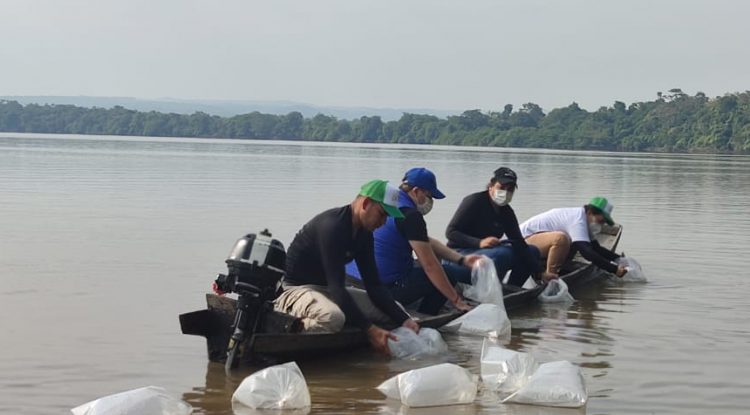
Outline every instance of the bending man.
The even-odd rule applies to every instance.
[[[374,257],[372,232],[384,224],[388,216],[403,217],[397,208],[398,190],[383,180],[374,180],[363,185],[358,195],[351,204],[322,212],[307,223],[296,235],[288,250],[285,276],[283,280],[284,290],[275,302],[275,309],[301,318],[306,332],[336,332],[341,330],[345,323],[360,327],[366,331],[371,344],[379,351],[388,353],[387,340],[394,337],[387,331],[372,323],[372,319],[388,320],[416,331],[420,328],[395,301],[388,290],[380,283]],[[365,291],[345,288],[345,264],[354,259],[362,271]]]
[[[613,207],[604,197],[594,197],[586,206],[574,208],[556,208],[532,217],[520,225],[521,231],[529,244],[538,247],[542,256],[547,258],[546,265],[546,271],[542,274],[546,279],[557,278],[564,263],[576,252],[580,252],[582,256],[598,267],[619,277],[624,276],[627,271],[624,267],[619,266],[612,262],[618,260],[618,255],[600,246],[595,237],[601,230],[602,223],[614,224],[611,214]]]

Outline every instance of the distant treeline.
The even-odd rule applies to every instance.
[[[657,100],[627,105],[620,101],[592,112],[580,108],[576,103],[544,113],[538,105],[529,102],[516,110],[507,104],[501,112],[470,110],[460,115],[441,118],[435,116],[405,113],[398,121],[384,122],[377,116],[346,120],[320,114],[306,119],[298,112],[281,115],[264,114],[257,112],[229,117],[213,116],[200,112],[189,115],[134,111],[117,106],[111,109],[78,107],[69,105],[22,105],[14,101],[0,101],[0,131],[9,132],[183,137],[303,140],[380,143],[434,144],[588,150],[727,153],[750,154],[750,91],[711,98],[700,92],[692,97],[678,89],[673,89],[666,93],[657,93]]]

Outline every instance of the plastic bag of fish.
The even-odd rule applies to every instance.
[[[232,397],[232,407],[235,413],[241,413],[246,409],[301,409],[310,407],[311,401],[309,391],[304,376],[295,362],[290,362],[285,364],[269,367],[246,377],[235,391]]]
[[[536,371],[520,389],[505,399],[503,403],[509,402],[547,406],[577,408],[585,405],[588,397],[583,376],[580,368],[567,361],[558,361],[541,364]]]
[[[376,388],[389,398],[400,400],[402,404],[411,407],[421,407],[466,404],[472,403],[476,397],[478,385],[478,378],[463,368],[451,363],[444,363],[402,373],[387,380]]]
[[[71,409],[72,415],[188,415],[192,413],[192,408],[188,403],[174,398],[167,394],[165,389],[153,386],[148,386],[103,397]]]
[[[418,359],[427,356],[433,356],[446,352],[448,348],[441,335],[437,330],[429,328],[421,328],[418,334],[408,328],[400,327],[390,332],[396,336],[397,340],[388,339],[388,345],[392,357],[402,359]]]

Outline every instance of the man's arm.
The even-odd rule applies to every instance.
[[[446,229],[446,238],[454,245],[469,248],[480,248],[481,239],[470,235],[464,232],[471,226],[472,221],[478,213],[477,207],[472,204],[471,196],[467,196],[462,201],[453,216]]]
[[[406,213],[404,220],[397,220],[396,224],[402,234],[408,241],[429,280],[448,301],[457,306],[462,304],[461,297],[456,291],[448,278],[433,249],[431,241],[433,239],[428,236],[427,227],[423,216],[415,210]],[[460,256],[455,252],[452,259],[457,261]]]
[[[449,280],[442,266],[437,258],[430,242],[418,241],[410,240],[409,242],[417,257],[425,273],[430,281],[438,290],[443,296],[447,298],[450,303],[456,306],[460,309],[466,308],[461,297]]]
[[[448,247],[441,242],[429,236],[429,243],[438,259],[443,259],[452,262],[457,263],[461,260],[462,256],[461,254]]]
[[[594,250],[600,255],[610,261],[617,261],[621,256],[601,246],[597,240],[593,240],[591,243]]]
[[[596,251],[592,243],[583,241],[577,241],[572,243],[572,247],[578,250],[584,258],[590,261],[598,267],[610,273],[617,274],[619,267],[611,262]]]

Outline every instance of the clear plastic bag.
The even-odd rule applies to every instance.
[[[452,332],[456,331],[462,334],[470,334],[484,336],[502,337],[508,335],[511,330],[511,323],[504,307],[493,304],[480,304],[469,312],[443,326],[441,330]]]
[[[410,371],[398,375],[383,382],[377,389],[390,398],[399,399],[402,404],[412,407],[420,407],[464,404],[473,403],[477,393],[477,378],[461,367],[451,363],[444,363]]]
[[[434,354],[438,354],[443,353],[448,351],[448,347],[439,331],[435,329],[429,328],[420,328],[419,336],[424,340],[430,350],[434,351]]]
[[[614,278],[623,282],[638,282],[643,283],[647,282],[647,279],[641,265],[632,257],[621,257],[617,259],[617,264],[626,268],[628,272],[621,278]]]
[[[561,279],[557,278],[549,281],[544,289],[538,298],[540,302],[549,303],[563,303],[574,302],[574,299],[570,293],[567,284]]]
[[[496,304],[504,308],[502,285],[498,277],[494,263],[489,257],[483,256],[480,260],[476,262],[472,270],[472,284],[464,289],[463,295],[467,298],[474,300],[480,303]]]
[[[400,375],[398,375],[390,378],[382,383],[376,387],[377,390],[384,394],[387,398],[399,400],[401,399],[398,379]]]
[[[290,362],[285,364],[269,367],[246,377],[235,391],[232,397],[232,407],[235,412],[241,412],[243,408],[262,409],[301,409],[311,406],[311,400],[309,392],[304,376],[295,362]]]
[[[424,356],[438,355],[447,351],[448,349],[440,334],[437,330],[429,328],[421,328],[418,334],[410,329],[403,327],[399,327],[391,332],[399,339],[396,341],[389,339],[388,344],[392,357],[402,359],[417,359]]]
[[[585,405],[588,397],[583,376],[580,368],[567,361],[559,361],[542,364],[523,387],[502,402],[509,402],[547,406],[577,408]]]
[[[169,396],[164,388],[148,386],[103,397],[71,409],[72,415],[188,415],[192,413],[193,408],[187,403]]]
[[[490,389],[503,394],[509,394],[518,390],[526,384],[539,366],[536,360],[530,354],[515,351],[503,348],[489,340],[485,339],[483,343],[481,357],[481,377],[484,384]]]

